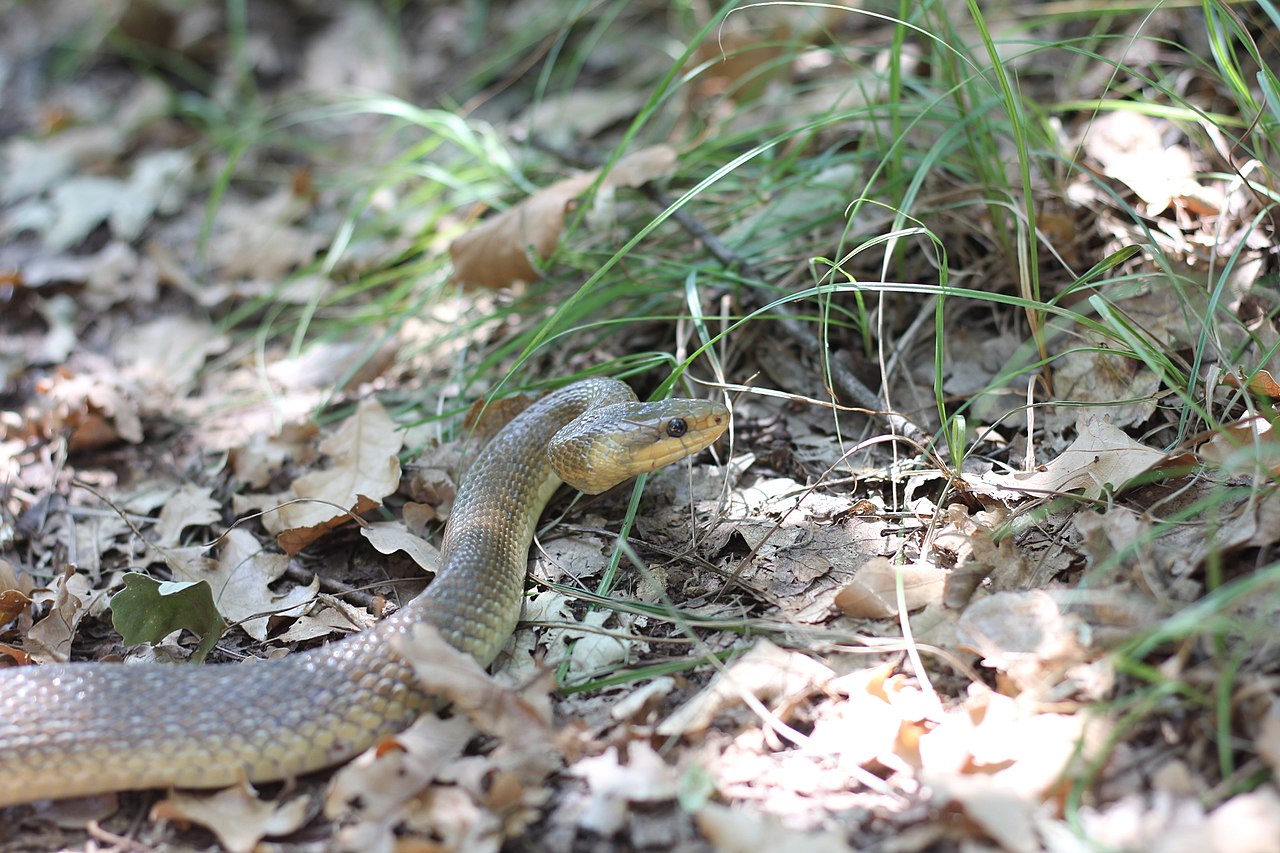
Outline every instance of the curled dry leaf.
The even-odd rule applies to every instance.
[[[80,452],[108,446],[122,440],[134,445],[143,441],[142,424],[135,404],[115,379],[94,374],[72,374],[60,372],[36,384],[42,410],[39,417],[41,431],[51,435],[66,430],[70,431],[69,449]]]
[[[150,815],[153,821],[163,820],[197,824],[213,832],[225,848],[233,853],[250,853],[262,838],[285,835],[295,831],[307,820],[310,810],[307,796],[299,796],[281,803],[260,800],[255,789],[248,782],[209,794],[174,792],[153,806]]]
[[[1073,614],[1064,613],[1053,596],[1041,589],[1024,592],[1001,592],[970,604],[959,618],[955,629],[959,642],[983,656],[983,663],[1007,673],[1024,689],[1029,689],[1043,681],[1053,679],[1064,666],[1084,661],[1087,651],[1079,639],[1087,631],[1082,621]]]
[[[700,830],[720,853],[758,853],[763,850],[801,850],[807,853],[849,853],[853,850],[841,834],[833,831],[805,831],[787,827],[774,817],[741,808],[732,808],[708,802],[694,816]]]
[[[378,834],[390,832],[404,805],[435,779],[445,765],[459,756],[478,730],[462,715],[444,719],[427,713],[405,731],[375,746],[336,773],[325,799],[325,815],[332,819],[353,819],[378,825]],[[364,832],[374,831],[374,827],[367,827]]]
[[[1034,471],[1009,474],[990,474],[984,479],[1018,491],[1035,495],[1077,492],[1089,499],[1096,499],[1109,489],[1117,489],[1149,470],[1164,458],[1164,454],[1135,441],[1117,427],[1096,417],[1090,417],[1078,426],[1078,437],[1058,458]]]
[[[221,504],[212,497],[212,488],[189,483],[184,485],[165,502],[161,510],[159,519],[153,529],[154,538],[153,544],[161,548],[176,547],[181,541],[183,531],[188,527],[215,524],[221,519]]]
[[[299,460],[305,457],[308,444],[318,432],[313,422],[306,421],[286,424],[276,433],[269,435],[265,432],[257,432],[243,446],[231,449],[229,456],[229,463],[238,481],[254,489],[264,488],[289,459]]]
[[[1260,466],[1274,474],[1280,474],[1280,436],[1273,423],[1260,415],[1254,415],[1220,427],[1208,440],[1198,448],[1198,455],[1205,462],[1232,473],[1251,474]]]
[[[315,500],[292,503],[281,508],[279,515],[283,529],[277,540],[289,555],[295,554],[331,529],[349,522],[351,513],[358,515],[380,505],[381,499],[398,489],[400,478],[399,454],[403,438],[380,403],[370,398],[362,402],[355,413],[320,444],[321,450],[334,459],[332,468],[300,476],[293,484],[293,489],[299,498],[310,498]]]
[[[440,557],[439,550],[428,541],[410,532],[402,521],[373,522],[360,530],[362,536],[367,540],[382,554],[391,554],[397,551],[405,551],[424,571],[434,574],[439,567]]]
[[[43,603],[51,600],[53,606],[48,614],[33,626],[27,633],[24,648],[31,656],[42,663],[67,662],[70,658],[71,645],[78,624],[94,604],[103,601],[106,595],[105,590],[95,590],[87,576],[76,572],[69,566],[65,572],[57,577],[53,585],[53,592],[40,592],[33,595],[34,599]]]
[[[532,281],[540,276],[535,263],[549,257],[558,245],[562,234],[566,209],[573,200],[594,185],[599,177],[600,170],[591,170],[564,179],[544,188],[453,241],[449,248],[457,279],[468,283],[493,289],[507,286],[517,281]],[[636,186],[672,173],[676,158],[675,150],[668,146],[660,145],[640,150],[620,159],[600,183],[602,190],[626,186]]]
[[[270,586],[287,571],[289,559],[283,555],[264,552],[259,542],[245,528],[233,528],[223,537],[221,551],[215,567],[204,561],[194,565],[169,563],[178,578],[187,581],[207,580],[212,588],[217,608],[229,622],[236,623],[249,635],[260,641],[266,640],[269,626],[269,616],[296,616],[315,598],[319,587],[319,577],[314,577],[310,585],[293,587],[282,593],[274,591]]]
[[[846,616],[877,619],[895,617],[899,612],[899,598],[897,592],[897,579],[901,575],[903,586],[902,601],[909,613],[940,600],[948,573],[944,570],[924,564],[896,565],[886,557],[874,557],[858,570],[854,580],[836,594],[835,603]]]
[[[1256,394],[1274,398],[1280,398],[1280,383],[1270,371],[1264,369],[1259,371],[1248,381],[1235,374],[1226,374],[1223,378],[1223,383],[1229,386],[1237,388],[1244,387]]]
[[[552,736],[550,700],[546,693],[532,687],[515,690],[495,680],[470,655],[451,647],[432,626],[420,625],[409,636],[399,635],[392,640],[397,652],[410,662],[418,679],[427,690],[443,694],[482,730],[489,734],[519,743],[538,733],[546,736],[540,747],[545,752]]]

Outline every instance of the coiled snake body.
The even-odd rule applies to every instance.
[[[71,664],[0,670],[0,806],[37,800],[164,786],[203,788],[286,779],[340,763],[406,726],[437,701],[416,684],[411,668],[392,651],[391,638],[422,622],[434,625],[449,642],[486,665],[498,654],[519,618],[528,548],[543,508],[561,481],[592,494],[706,448],[726,429],[729,412],[719,404],[689,399],[640,404],[626,384],[607,379],[588,379],[551,393],[518,415],[485,447],[460,488],[444,538],[440,571],[426,592],[375,628],[318,649],[277,660],[216,666]]]

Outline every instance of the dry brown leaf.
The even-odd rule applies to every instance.
[[[345,766],[334,775],[325,799],[325,815],[332,819],[354,819],[377,824],[387,832],[393,829],[404,805],[435,779],[445,765],[459,757],[477,731],[466,717],[460,715],[445,719],[427,713],[403,732],[379,744]]]
[[[519,281],[533,281],[540,275],[534,262],[547,259],[558,245],[563,229],[565,212],[569,203],[596,183],[600,170],[593,170],[566,178],[540,190],[507,210],[487,220],[478,227],[454,240],[449,247],[456,278],[464,282],[493,289],[504,287]],[[623,186],[636,186],[671,173],[676,159],[674,149],[660,145],[640,150],[621,158],[601,183],[602,190]]]
[[[1230,473],[1253,474],[1260,468],[1280,475],[1280,437],[1273,423],[1260,415],[1254,415],[1222,426],[1203,444],[1198,448],[1199,457],[1204,461]]]
[[[70,432],[69,447],[74,451],[85,451],[107,446],[121,440],[135,445],[143,441],[142,423],[137,413],[137,407],[114,378],[87,374],[72,375],[61,372],[37,383],[37,387],[44,410],[41,414],[41,426],[44,432],[51,434],[66,430]]]
[[[1247,383],[1240,377],[1232,373],[1226,374],[1223,378],[1223,384],[1237,388],[1245,387],[1253,393],[1274,398],[1280,398],[1280,384],[1270,371],[1264,369],[1258,371]]]
[[[1097,499],[1105,492],[1120,488],[1161,461],[1164,456],[1161,452],[1136,442],[1121,430],[1104,420],[1092,417],[1078,425],[1078,436],[1071,446],[1051,462],[1035,471],[986,475],[985,480],[1026,494],[1045,495],[1076,492],[1089,499]]]
[[[657,733],[664,736],[679,736],[698,733],[707,729],[720,711],[741,701],[742,696],[748,694],[765,701],[794,697],[811,690],[819,689],[833,677],[834,673],[830,668],[799,652],[788,652],[765,640],[760,640],[750,651],[714,678],[709,685],[673,713],[657,727]]]
[[[877,619],[898,616],[897,578],[901,576],[903,584],[903,601],[908,611],[914,611],[940,599],[949,572],[926,564],[896,565],[886,557],[874,557],[859,569],[853,581],[836,594],[835,603],[846,616]]]
[[[238,481],[253,489],[264,488],[289,459],[299,460],[307,458],[307,450],[318,429],[312,421],[285,424],[277,433],[269,435],[264,432],[255,433],[247,443],[230,451],[229,463]]]
[[[213,324],[203,319],[179,315],[160,318],[132,329],[115,345],[115,359],[121,366],[122,374],[146,391],[144,398],[155,409],[164,410],[166,398],[186,396],[207,358],[224,352],[230,344],[230,337],[217,333]]]
[[[1024,592],[999,592],[970,604],[960,616],[955,629],[959,643],[983,656],[983,664],[1004,671],[1024,690],[1049,687],[1060,677],[1064,667],[1086,660],[1087,650],[1080,638],[1087,633],[1087,628],[1077,615],[1063,612],[1054,597],[1041,589]]]
[[[400,478],[399,452],[403,437],[377,400],[370,399],[362,402],[355,413],[321,443],[321,450],[333,458],[332,468],[307,474],[294,481],[293,488],[298,497],[314,499],[290,504],[281,508],[279,515],[283,530],[277,540],[289,555],[295,554],[331,529],[349,522],[351,513],[358,515],[380,505],[381,499],[398,489]]]
[[[221,504],[212,497],[212,488],[188,483],[184,485],[164,503],[159,519],[153,529],[154,536],[153,544],[161,548],[177,546],[181,540],[183,531],[188,527],[214,524],[221,520]]]
[[[1102,165],[1106,174],[1126,184],[1146,203],[1146,215],[1157,216],[1176,200],[1193,212],[1204,214],[1217,214],[1226,200],[1218,187],[1210,190],[1197,182],[1190,152],[1180,145],[1165,146],[1161,137],[1162,128],[1166,123],[1136,111],[1119,110],[1096,117],[1083,140],[1084,150]]]
[[[428,541],[410,532],[403,522],[395,521],[371,523],[361,528],[360,533],[367,540],[382,554],[391,554],[397,551],[402,551],[409,555],[426,573],[433,574],[438,570],[440,563],[440,554],[438,549]]]
[[[150,813],[151,819],[195,824],[205,827],[216,835],[223,846],[233,853],[251,853],[262,838],[286,835],[300,828],[309,815],[307,796],[299,796],[281,803],[260,800],[255,789],[248,782],[209,794],[171,792],[167,798],[156,803]]]
[[[69,567],[54,580],[53,591],[36,591],[32,598],[39,603],[51,603],[52,607],[47,615],[32,626],[25,636],[24,648],[33,658],[42,663],[60,663],[69,661],[72,642],[79,622],[95,604],[105,600],[106,590],[94,589],[88,577],[75,571],[73,567]]]
[[[1235,853],[1280,853],[1280,796],[1273,785],[1264,785],[1253,791],[1236,795],[1213,811],[1209,817],[1208,826],[1211,841],[1208,846],[1198,848]]]
[[[1256,750],[1265,763],[1269,766],[1276,777],[1280,779],[1280,699],[1273,701],[1262,721],[1255,745]]]
[[[830,681],[827,686],[829,692],[843,696],[844,700],[823,703],[818,707],[806,749],[817,754],[839,756],[841,762],[861,766],[876,760],[887,766],[894,766],[893,756],[901,752],[903,730],[911,721],[904,717],[904,711],[911,703],[899,697],[891,703],[884,689],[884,682],[892,672],[892,666],[880,665],[844,675]]]
[[[223,280],[246,278],[259,281],[273,288],[295,268],[311,261],[327,241],[324,236],[306,231],[292,224],[308,209],[309,201],[295,194],[291,186],[286,185],[270,196],[257,201],[247,203],[231,199],[223,202],[218,208],[218,231],[209,241],[208,256]]]
[[[195,582],[206,580],[211,586],[216,607],[230,623],[238,623],[245,632],[259,641],[267,639],[270,615],[281,616],[299,615],[304,607],[316,598],[320,580],[316,576],[308,586],[294,586],[283,592],[276,592],[269,587],[285,573],[290,559],[284,555],[266,553],[250,532],[242,528],[232,528],[222,539],[222,548],[215,568],[203,563],[194,566],[168,561],[178,579]]]
[[[853,849],[839,832],[831,831],[805,831],[786,827],[774,817],[739,808],[732,808],[714,803],[705,803],[694,816],[699,828],[719,853],[760,853],[764,851],[803,851],[807,853],[850,853]]]
[[[588,172],[565,179],[542,189],[518,204],[487,220],[480,226],[454,240],[449,248],[457,280],[496,290],[518,281],[534,281],[540,275],[529,254],[541,260],[549,257],[558,244],[563,228],[563,218],[566,207],[571,201],[594,184],[597,173]]]
[[[484,732],[518,744],[527,743],[530,737],[541,735],[540,749],[545,753],[552,741],[551,710],[548,694],[534,686],[518,690],[502,684],[486,673],[474,658],[448,644],[433,627],[424,625],[416,627],[410,635],[399,635],[392,640],[397,652],[410,662],[418,679],[427,691],[443,694]]]
[[[8,561],[0,558],[0,626],[7,624],[24,612],[32,601],[30,594],[35,586],[26,574],[20,576]]]

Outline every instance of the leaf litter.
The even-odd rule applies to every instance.
[[[736,410],[749,449],[721,469],[656,475],[636,527],[651,560],[643,577],[602,603],[590,586],[609,572],[613,535],[546,543],[541,580],[574,588],[536,591],[494,677],[428,634],[405,644],[425,686],[453,700],[452,716],[426,718],[333,775],[330,788],[172,796],[152,808],[153,819],[207,826],[226,849],[245,850],[311,822],[339,849],[497,849],[533,838],[559,849],[623,838],[635,849],[967,849],[1084,850],[1069,813],[1093,842],[1128,849],[1276,850],[1280,803],[1272,783],[1241,784],[1280,767],[1280,705],[1275,682],[1274,594],[1239,597],[1212,611],[1182,609],[1224,589],[1214,572],[1244,578],[1280,536],[1272,412],[1265,407],[1171,450],[1142,430],[1160,418],[1159,379],[1146,365],[1103,352],[1087,328],[1052,326],[1057,399],[1090,405],[1046,406],[1032,441],[1008,423],[979,442],[1010,452],[969,459],[953,479],[882,456],[855,462],[830,417],[788,407],[797,396],[825,399],[816,368],[788,354],[752,355],[778,395],[743,398]],[[462,329],[465,312],[507,298],[444,301],[392,332],[367,371],[346,375],[363,341],[322,341],[300,353],[271,341],[259,354],[204,316],[270,296],[280,303],[322,307],[344,280],[341,266],[319,272],[334,226],[334,197],[309,190],[304,170],[264,194],[232,181],[199,258],[200,188],[218,167],[169,144],[167,92],[150,81],[127,90],[117,109],[41,139],[6,138],[2,262],[21,273],[20,298],[0,353],[7,393],[0,467],[7,477],[0,537],[5,656],[46,661],[128,655],[99,622],[133,564],[164,566],[169,578],[209,581],[219,615],[242,629],[231,651],[265,656],[370,623],[434,562],[415,532],[447,516],[462,455],[453,444],[433,448],[413,505],[400,502],[403,428],[372,395],[416,385],[415,368],[439,375],[420,345],[450,334],[440,352],[452,358],[507,334],[500,319]],[[1076,129],[1092,169],[1138,199],[1161,247],[1196,270],[1224,251],[1205,219],[1250,210],[1245,188],[1206,173],[1171,123],[1122,110]],[[496,289],[539,278],[559,250],[576,247],[564,221],[591,185],[603,220],[614,196],[678,168],[677,149],[661,145],[605,174],[584,171],[550,183],[453,241],[456,278]],[[695,93],[721,127],[740,133],[846,101],[844,81],[790,99],[775,40],[813,37],[788,16],[751,28],[739,14],[712,51]],[[350,6],[309,45],[298,88],[362,85],[400,92],[413,74],[397,40],[365,6]],[[767,242],[805,224],[804,211],[843,203],[859,172],[839,165],[738,220],[741,240]],[[1030,357],[1012,336],[949,340],[947,393],[988,390]],[[1219,697],[1242,744],[1235,769],[1214,767],[1212,743],[1194,705],[1143,718],[1114,713],[1129,696],[1169,702],[1158,690]],[[295,571],[326,547],[357,553],[376,548],[361,605],[329,597]],[[1173,288],[1140,288],[1114,303],[1167,350],[1188,344]],[[1248,334],[1222,342],[1238,354],[1213,392],[1273,389],[1266,371],[1237,376],[1238,367],[1278,338],[1265,310]],[[1081,177],[1068,190],[1116,246],[1133,243],[1136,227],[1097,182]],[[569,134],[591,136],[640,108],[645,98],[599,90],[612,101]],[[1224,686],[1221,660],[1194,647],[1201,620],[1213,625],[1241,680]],[[974,422],[995,422],[1026,389],[995,386]],[[898,401],[933,394],[915,370],[890,379]],[[567,96],[511,118],[534,126],[576,103]],[[310,417],[323,402],[347,406],[337,424],[318,431]],[[374,62],[350,63],[349,40],[378,44]],[[1252,311],[1245,263],[1229,309]],[[254,42],[264,68],[288,59],[265,39]],[[203,4],[168,14],[196,34]],[[147,844],[175,844],[164,824],[139,831]],[[612,504],[586,520],[599,529],[618,514]],[[345,143],[362,154],[369,137],[356,126]],[[447,399],[470,402],[478,390],[453,388]],[[435,33],[457,32],[441,9]],[[574,692],[555,694],[553,672]]]

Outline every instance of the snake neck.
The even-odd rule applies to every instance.
[[[543,510],[561,481],[547,458],[547,443],[557,431],[589,409],[615,402],[635,401],[635,395],[625,383],[603,378],[579,382],[541,398],[512,420],[493,438],[465,476],[445,532],[438,575],[424,594],[405,608],[405,621],[422,620],[436,627],[447,641],[487,666],[504,646],[520,615],[529,548]],[[483,585],[475,583],[478,576],[487,579]]]

